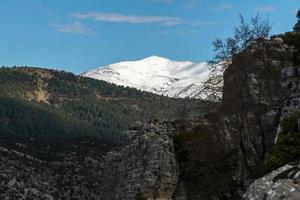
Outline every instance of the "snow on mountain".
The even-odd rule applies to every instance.
[[[207,63],[194,63],[187,61],[173,61],[166,58],[155,56],[136,61],[127,61],[109,65],[85,72],[81,75],[83,76],[105,81],[119,85],[131,87],[146,91],[171,97],[180,98],[190,97],[193,98],[201,98],[202,94],[199,92],[201,89],[204,81],[208,78],[210,71]]]

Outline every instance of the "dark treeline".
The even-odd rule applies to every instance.
[[[32,136],[43,137],[69,137],[69,138],[81,136],[86,136],[97,137],[97,129],[68,115],[48,106],[42,106],[32,102],[28,102],[16,100],[16,99],[0,97],[0,133],[3,135],[19,136],[28,137]]]

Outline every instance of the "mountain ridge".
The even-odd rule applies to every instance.
[[[183,99],[168,98],[147,92],[143,92],[133,88],[118,86],[114,84],[99,80],[78,76],[74,74],[62,71],[28,67],[15,67],[11,68],[3,67],[0,70],[0,124],[6,131],[2,133],[0,128],[0,134],[13,135],[22,135],[25,129],[28,132],[41,133],[40,135],[46,136],[50,135],[48,128],[59,134],[56,129],[57,125],[47,128],[46,127],[57,122],[52,120],[53,116],[58,116],[59,122],[67,121],[73,126],[67,126],[61,125],[62,129],[66,129],[62,135],[82,135],[81,133],[88,132],[94,135],[95,130],[100,138],[118,138],[122,132],[135,125],[135,123],[146,122],[154,120],[167,120],[179,118],[182,111],[187,101]],[[202,105],[199,100],[193,100],[188,102],[195,115],[202,112]],[[90,131],[81,131],[79,134],[75,125],[82,122],[81,130],[95,129]],[[20,119],[18,112],[19,110],[28,115],[25,120]],[[37,118],[36,115],[46,116],[44,121],[40,121],[45,118]],[[8,106],[1,106],[1,105],[8,101]],[[30,123],[30,119],[34,119],[36,123]],[[33,128],[31,124],[37,124]],[[43,122],[48,120],[49,124]],[[1,98],[4,99],[2,103]]]
[[[140,60],[118,62],[87,71],[81,74],[81,76],[88,77],[104,81],[118,85],[130,87],[157,94],[175,98],[202,98],[205,96],[200,92],[204,82],[206,81],[210,73],[210,70],[208,64],[204,62],[198,63],[194,63],[190,61],[175,61],[162,57],[153,55]]]

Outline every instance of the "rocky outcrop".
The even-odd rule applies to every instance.
[[[247,191],[243,196],[245,200],[298,200],[300,197],[300,183],[299,185],[300,177],[300,163],[294,163],[292,164],[286,165],[276,170],[257,180],[252,184],[250,186]]]
[[[55,140],[51,142],[51,140],[30,140],[19,138],[15,139],[9,138],[10,139],[1,138],[0,143],[0,199],[6,200],[25,199],[37,200],[70,199],[88,199],[95,200],[100,198],[98,191],[100,181],[102,176],[103,160],[103,155],[107,147],[103,146],[96,140],[93,141],[81,139],[80,141],[59,141]]]
[[[101,199],[120,200],[147,199],[152,200],[156,199],[167,200],[172,199],[177,184],[178,170],[174,151],[173,138],[176,132],[173,123],[167,123],[160,124],[156,123],[150,123],[150,124],[139,126],[130,131],[124,132],[128,139],[128,141],[126,145],[118,151],[110,152],[105,156],[105,166],[102,179],[100,186]]]
[[[245,200],[298,200],[300,197],[300,161],[294,163],[288,164],[258,179],[253,183],[249,186],[246,192],[243,196]],[[282,111],[277,113],[280,117],[280,121],[281,120],[289,116],[295,112],[300,110],[300,67],[294,66],[289,66],[281,69],[281,87],[283,103],[280,109]],[[279,122],[276,140],[281,133],[281,127]],[[300,131],[300,120],[299,118],[298,123],[299,129]]]
[[[177,188],[178,199],[185,199],[184,185],[180,186],[182,192],[178,192],[177,182],[179,174],[178,165],[175,156],[173,139],[177,132],[179,124],[170,122],[160,123],[159,122],[140,125],[128,131],[124,132],[124,143],[118,147],[110,147],[105,144],[101,144],[97,140],[83,139],[72,141],[64,141],[50,140],[1,138],[0,143],[0,199],[57,199],[61,198],[66,199],[123,200],[147,199],[152,200],[168,200],[175,199],[174,195]]]
[[[276,137],[278,124],[280,120],[282,103],[281,93],[281,84],[280,69],[286,65],[290,66],[289,62],[282,59],[282,54],[287,55],[291,54],[291,48],[284,43],[283,39],[279,38],[274,38],[270,40],[259,40],[233,58],[232,62],[224,72],[223,98],[220,112],[224,117],[224,127],[230,127],[226,133],[230,136],[229,142],[238,149],[238,164],[236,172],[237,181],[247,186],[249,181],[252,177],[256,168],[261,163],[272,146]]]
[[[281,70],[281,83],[283,98],[284,101],[282,109],[282,114],[281,118],[283,118],[292,113],[300,109],[300,67],[294,66],[290,66]]]
[[[294,162],[281,167],[278,169],[260,178],[250,185],[247,190],[243,197],[247,200],[296,200],[300,198],[300,187],[299,183],[300,179],[300,162]],[[290,63],[286,63],[284,67],[281,69],[280,80],[280,96],[281,100],[279,106],[267,113],[264,124],[267,124],[272,121],[272,116],[277,116],[278,121],[275,123],[273,123],[273,127],[278,126],[277,130],[277,134],[274,142],[276,143],[278,138],[282,132],[281,124],[282,120],[300,110],[300,66]],[[295,51],[295,49],[291,47],[290,51]],[[267,117],[269,114],[269,118]]]
[[[233,142],[238,141],[236,146],[240,145],[241,153],[238,159],[241,163],[237,170],[237,175],[239,182],[243,183],[246,187],[252,182],[256,172],[261,163],[265,160],[270,150],[276,141],[282,130],[280,124],[281,120],[294,113],[295,111],[300,110],[300,66],[294,61],[299,55],[296,47],[288,41],[296,37],[296,33],[273,37],[271,40],[259,41],[244,51],[234,58],[232,63],[226,70],[224,74],[223,100],[222,105],[227,120],[232,122],[232,127],[229,132]],[[292,177],[293,173],[283,178],[277,179],[290,168],[296,169],[289,165],[277,170],[259,179],[249,187],[244,197],[248,200],[287,199],[300,199],[298,192],[298,198],[292,196],[286,196],[289,192],[298,191],[298,177]],[[235,133],[241,126],[242,131]],[[239,133],[240,138],[234,138]]]

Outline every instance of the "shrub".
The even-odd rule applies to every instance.
[[[284,41],[284,42],[290,46],[294,46],[297,51],[298,49],[298,52],[294,52],[293,59],[294,60],[292,60],[294,64],[300,64],[300,59],[298,55],[298,53],[300,50],[300,34],[295,34],[297,33],[289,32],[291,33],[287,33],[282,36],[282,37]]]
[[[264,171],[268,172],[274,170],[283,165],[289,162],[295,161],[295,160],[300,158],[300,133],[289,133],[287,134],[282,134],[279,138],[277,142],[272,148],[269,153],[269,154],[264,162]]]
[[[300,133],[298,129],[298,120],[300,117],[300,111],[296,112],[290,116],[282,120],[282,122],[283,132],[280,134],[276,144],[270,150],[268,155],[263,163],[263,170],[264,172],[268,172],[274,170],[283,165],[289,162],[295,161],[300,158]]]
[[[147,199],[143,193],[140,192],[135,195],[135,200],[147,200]]]
[[[204,199],[209,199],[213,198],[220,199],[234,199],[234,194],[236,191],[236,185],[232,178],[233,176],[233,152],[229,151],[217,138],[209,125],[200,125],[192,130],[178,135],[174,140],[177,157],[180,165],[180,178],[186,186],[189,199],[197,199],[200,197]]]
[[[282,129],[283,127],[283,133],[287,133],[291,132],[293,133],[298,132],[298,121],[300,117],[300,111],[298,111],[296,112],[290,116],[283,119],[281,123]]]

